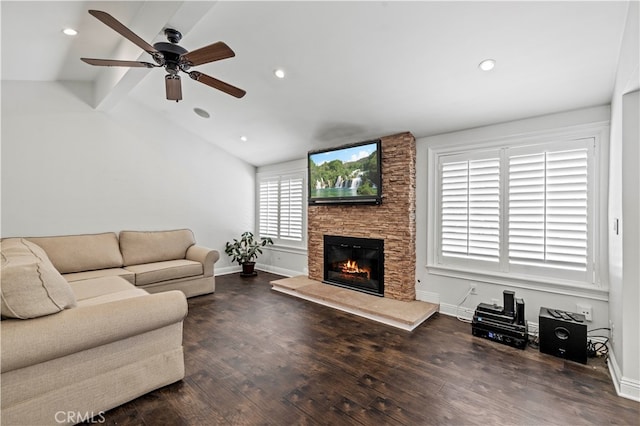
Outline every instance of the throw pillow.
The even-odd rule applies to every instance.
[[[76,306],[76,300],[70,285],[53,266],[43,250],[35,244],[20,238],[13,238],[2,241],[0,250],[1,260],[1,292],[0,315],[5,318],[29,319],[51,314]]]

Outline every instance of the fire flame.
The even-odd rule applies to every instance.
[[[340,265],[340,269],[342,273],[349,274],[366,274],[368,279],[370,279],[370,270],[368,269],[360,268],[355,260],[348,260]]]

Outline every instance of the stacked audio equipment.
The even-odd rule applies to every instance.
[[[550,308],[541,307],[539,314],[539,348],[541,352],[584,364],[587,364],[587,328],[584,315]]]
[[[472,322],[472,335],[498,342],[521,349],[526,347],[528,340],[528,325],[525,319],[525,307],[524,300],[519,298],[515,298],[515,292],[506,290],[503,293],[503,306],[480,303],[476,309]]]

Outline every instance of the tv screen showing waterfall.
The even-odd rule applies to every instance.
[[[380,204],[382,196],[381,187],[381,140],[376,140],[322,150],[308,152],[308,181],[309,185],[308,200],[310,205],[317,204],[330,204],[335,203],[346,204],[351,203]]]

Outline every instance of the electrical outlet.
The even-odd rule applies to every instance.
[[[584,315],[586,320],[588,321],[592,321],[593,320],[592,315],[592,307],[589,305],[581,304],[577,304],[577,313]]]
[[[476,295],[477,293],[477,288],[476,284],[472,283],[469,284],[470,294]]]

